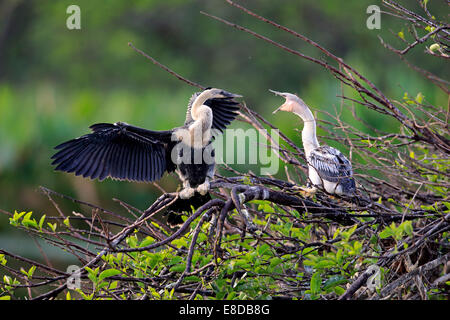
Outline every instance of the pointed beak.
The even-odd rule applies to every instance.
[[[284,97],[284,94],[280,92],[270,89],[268,90],[276,95]]]
[[[222,91],[222,93],[225,97],[232,98],[241,98],[242,96],[242,95],[231,93],[226,91]]]
[[[282,106],[280,106],[280,107],[273,111],[272,114],[274,114],[278,112],[278,110],[279,112]]]
[[[283,93],[273,90],[270,89],[268,90],[276,95],[283,97],[285,97]],[[279,107],[274,111],[273,112],[272,114],[274,114],[281,110],[281,109],[283,105],[282,105]]]

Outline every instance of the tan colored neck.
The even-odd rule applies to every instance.
[[[306,105],[300,106],[299,104],[295,104],[295,106],[292,111],[294,113],[300,117],[305,123],[311,121],[315,121],[314,117],[311,111]]]
[[[213,116],[211,108],[203,104],[198,106],[194,104],[191,113],[192,117],[194,121],[189,127],[189,131],[192,138],[191,145],[195,147],[203,147],[210,141],[211,137],[211,129],[213,120]]]
[[[196,120],[200,117],[201,113],[201,107],[205,105],[204,104],[210,97],[210,95],[208,91],[204,91],[196,98],[192,106],[191,111],[191,115],[194,120]]]

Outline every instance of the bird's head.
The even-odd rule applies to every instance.
[[[237,94],[231,93],[222,89],[214,88],[207,88],[203,93],[207,94],[208,96],[208,98],[238,98],[243,96]]]
[[[285,98],[285,102],[272,113],[274,114],[280,111],[293,112],[297,112],[299,113],[305,109],[308,109],[307,105],[305,104],[303,100],[294,94],[289,93],[285,92],[280,92],[269,89],[270,92],[274,93],[274,94],[282,97]]]

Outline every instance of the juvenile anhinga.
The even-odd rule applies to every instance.
[[[58,145],[55,149],[59,150],[52,158],[57,170],[73,173],[101,181],[108,177],[120,180],[147,182],[159,180],[166,171],[171,172],[176,171],[183,183],[183,189],[179,194],[180,198],[185,199],[191,198],[197,190],[203,196],[209,191],[209,180],[213,178],[215,168],[213,144],[214,130],[221,132],[237,117],[238,103],[232,99],[240,96],[217,88],[209,88],[203,91],[195,93],[190,99],[184,125],[167,131],[153,131],[133,126],[122,122],[93,124],[90,128],[93,132]]]
[[[292,112],[298,116],[303,120],[304,124],[302,132],[302,140],[308,167],[308,176],[313,188],[305,191],[312,192],[317,188],[323,188],[328,194],[333,194],[350,196],[354,195],[356,188],[355,182],[353,176],[352,166],[349,160],[338,150],[329,146],[320,146],[316,134],[316,124],[313,114],[303,100],[295,95],[290,93],[283,93],[271,90],[270,91],[275,94],[284,97],[286,102],[273,112],[282,111]]]

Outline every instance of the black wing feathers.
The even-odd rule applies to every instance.
[[[237,117],[239,108],[239,103],[235,101],[231,98],[216,98],[208,99],[204,104],[210,107],[212,111],[213,115],[213,120],[212,129],[216,129],[221,132]],[[194,101],[201,92],[196,92],[191,98],[189,102],[187,110],[186,117],[185,125],[190,124],[193,120],[191,115],[191,111],[192,105]]]
[[[94,179],[104,180],[105,178],[110,177],[121,180],[142,181],[153,181],[161,178],[165,171],[172,171],[174,167],[169,156],[171,150],[167,150],[173,145],[171,141],[172,131],[151,131],[119,122],[114,124],[102,123],[95,124],[90,127],[93,132],[76,139],[70,140],[59,145],[55,149],[60,150],[52,158],[57,170],[73,173]]]

